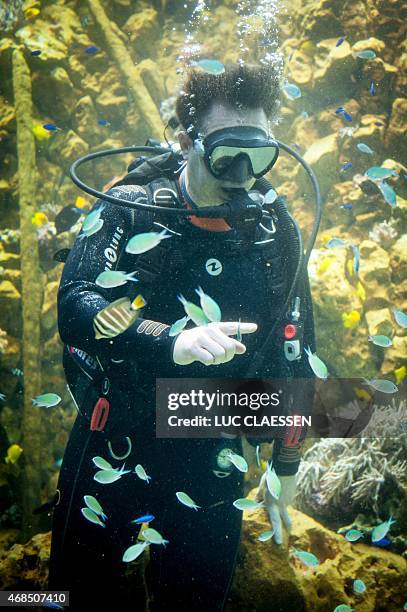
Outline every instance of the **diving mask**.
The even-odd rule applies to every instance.
[[[201,140],[195,141],[198,147],[203,153],[206,166],[213,176],[218,179],[236,182],[244,181],[251,177],[259,178],[268,172],[277,160],[279,152],[278,143],[270,137],[261,129],[248,126],[234,127],[217,130]]]

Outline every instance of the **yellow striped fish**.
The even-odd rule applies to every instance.
[[[107,306],[96,314],[93,321],[93,326],[96,339],[107,338],[112,338],[126,331],[140,315],[140,309],[146,305],[146,302],[140,293],[132,303],[128,297],[119,298]]]

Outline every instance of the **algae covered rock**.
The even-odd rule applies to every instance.
[[[317,567],[308,569],[290,553],[286,547],[275,545],[273,541],[261,542],[257,539],[260,533],[270,529],[270,524],[264,509],[244,514],[241,547],[229,602],[226,609],[230,612],[245,610],[267,611],[271,610],[326,612],[341,604],[346,604],[363,612],[382,609],[391,612],[402,609],[403,600],[402,585],[407,577],[407,563],[402,557],[379,548],[350,543],[342,536],[327,529],[313,519],[298,511],[290,508],[293,525],[289,543],[292,547],[313,553],[320,560]],[[353,593],[352,585],[355,578],[365,581],[367,589],[363,596]]]

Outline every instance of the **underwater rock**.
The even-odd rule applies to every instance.
[[[368,328],[368,334],[372,336],[375,335],[392,335],[393,323],[391,312],[387,307],[382,309],[372,310],[368,310],[365,314],[365,316]]]
[[[331,531],[300,511],[290,508],[293,526],[288,545],[317,555],[320,564],[314,569],[308,569],[293,557],[284,546],[277,546],[272,540],[262,543],[257,540],[259,534],[271,528],[264,508],[244,515],[241,546],[231,592],[226,610],[230,612],[245,610],[267,611],[271,609],[322,612],[333,609],[342,602],[361,610],[381,609],[384,603],[386,611],[400,610],[404,602],[401,586],[407,577],[407,562],[401,557],[382,549],[369,547],[363,544],[351,544],[343,537]],[[363,579],[367,587],[363,601],[353,593],[351,586],[354,578]]]
[[[1,325],[12,335],[19,337],[22,331],[21,314],[21,295],[13,284],[9,280],[0,281],[0,301]]]
[[[332,103],[332,92],[336,90],[339,81],[341,84],[340,92],[341,100],[351,98],[354,87],[350,77],[355,67],[355,61],[352,55],[350,47],[346,42],[340,46],[335,48],[336,39],[320,41],[317,47],[322,56],[314,58],[313,91],[312,96],[313,108],[319,108],[324,107]]]
[[[59,282],[50,282],[45,286],[43,303],[42,307],[41,326],[43,332],[49,337],[50,334],[55,332],[57,325],[57,319],[56,298]]]
[[[331,134],[312,143],[303,156],[306,162],[311,165],[313,171],[317,174],[321,190],[322,198],[325,198],[331,187],[338,179],[338,140],[336,134]],[[298,187],[300,193],[309,189],[309,179],[302,170],[298,169],[297,181]]]
[[[165,89],[164,80],[158,65],[152,59],[145,59],[138,64],[136,68],[158,109],[159,108],[162,100],[166,98],[168,94]]]
[[[34,74],[32,82],[33,86],[33,95],[34,99],[41,100],[41,111],[42,115],[52,117],[54,122],[69,122],[73,108],[77,100],[77,92],[66,70],[61,67],[57,67],[50,72]],[[47,94],[43,95],[46,90]]]
[[[388,305],[391,301],[389,293],[391,288],[390,265],[390,258],[387,252],[376,243],[370,240],[365,240],[359,245],[360,255],[360,264],[359,277],[365,288],[366,296],[365,308],[368,310],[382,308]]]
[[[0,589],[4,590],[27,589],[28,584],[32,589],[42,590],[47,589],[49,555],[51,539],[51,532],[37,534],[25,544],[14,544],[9,550],[1,552],[0,561]]]
[[[103,128],[98,125],[98,115],[91,96],[87,95],[79,99],[75,105],[73,114],[74,122],[74,128],[77,134],[82,138],[86,138],[86,141],[90,143],[90,145],[94,145],[100,142]]]
[[[397,284],[401,282],[407,278],[407,234],[404,234],[393,244],[390,250],[390,263],[392,272],[391,276],[393,284]]]
[[[386,133],[385,142],[386,147],[390,150],[391,154],[397,159],[406,159],[407,153],[406,131],[407,115],[407,100],[404,98],[396,98],[393,103],[391,113],[389,125]]]
[[[134,50],[137,58],[154,58],[157,54],[158,47],[157,42],[161,36],[160,26],[158,20],[158,15],[155,9],[150,7],[149,9],[146,8],[142,11],[134,13],[121,28],[128,35],[128,42]]]
[[[62,160],[65,165],[71,164],[78,158],[84,155],[88,152],[89,148],[88,144],[81,138],[72,130],[69,130],[64,139],[64,142],[58,147],[60,155]]]

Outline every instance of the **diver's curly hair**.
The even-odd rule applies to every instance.
[[[215,100],[233,108],[263,108],[268,119],[272,119],[277,110],[279,103],[280,80],[278,71],[271,65],[237,64],[225,65],[225,71],[220,74],[212,74],[197,68],[188,68],[182,91],[177,97],[175,103],[175,108],[178,119],[182,126],[192,138],[196,138],[201,125],[203,116],[207,113]],[[190,114],[191,107],[196,110]]]

